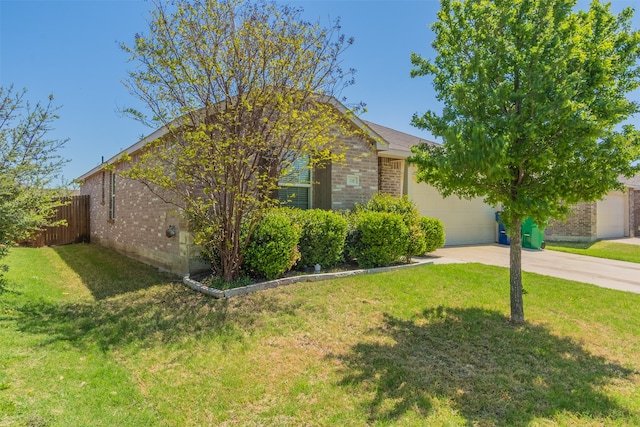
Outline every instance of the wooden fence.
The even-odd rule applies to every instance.
[[[64,205],[57,208],[55,220],[66,220],[68,226],[62,226],[48,227],[35,239],[28,244],[37,247],[61,245],[75,243],[89,242],[90,238],[89,213],[90,199],[89,194],[81,196],[66,197],[60,198]]]

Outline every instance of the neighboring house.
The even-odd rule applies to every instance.
[[[278,196],[284,200],[295,194],[293,200],[298,207],[340,210],[352,209],[355,203],[364,203],[378,190],[398,197],[406,193],[415,200],[422,214],[443,219],[448,244],[492,243],[495,239],[494,209],[479,201],[467,201],[452,197],[444,199],[430,186],[415,183],[412,167],[407,167],[405,159],[411,154],[410,147],[425,140],[353,117],[354,124],[365,131],[365,136],[351,136],[342,141],[347,148],[345,161],[332,163],[313,170],[309,176],[302,176],[300,180],[286,180]],[[160,129],[80,177],[82,183],[81,194],[91,196],[90,210],[91,242],[114,249],[131,257],[178,274],[184,274],[202,269],[205,265],[200,258],[200,251],[192,242],[188,226],[173,206],[164,202],[140,182],[123,178],[119,174],[128,164],[117,160],[126,152],[134,162],[143,147],[167,132]],[[331,99],[332,104],[342,111],[347,111],[337,100]],[[114,168],[104,168],[110,164]]]
[[[587,242],[608,238],[640,237],[640,174],[630,179],[621,177],[620,181],[625,187],[624,191],[611,191],[601,200],[594,202],[582,202],[572,207],[566,222],[552,221],[545,231],[545,239],[550,241]]]

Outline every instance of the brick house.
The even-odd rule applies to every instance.
[[[90,238],[93,243],[109,247],[131,257],[174,273],[182,275],[205,268],[200,256],[200,251],[193,243],[187,224],[176,211],[175,207],[167,204],[140,182],[122,177],[118,173],[128,167],[126,162],[117,162],[126,152],[134,163],[146,144],[164,135],[165,131],[158,130],[81,176],[81,194],[90,196]],[[306,183],[292,184],[282,187],[280,196],[284,200],[294,192],[296,205],[302,208],[315,208],[339,210],[352,209],[357,202],[365,202],[376,192],[381,191],[397,196],[407,193],[407,170],[404,159],[410,154],[409,146],[422,141],[421,139],[352,117],[354,124],[365,131],[363,136],[347,136],[342,142],[347,148],[345,161],[326,165],[322,168],[315,168]],[[346,108],[333,98],[336,108],[344,112]]]
[[[406,158],[411,155],[410,147],[426,140],[381,125],[350,116],[355,125],[364,130],[364,136],[352,136],[342,142],[347,148],[345,163],[330,164],[313,170],[305,183],[291,184],[283,187],[279,195],[281,199],[295,193],[296,204],[302,208],[315,208],[339,210],[352,209],[356,202],[365,202],[378,191],[398,196],[406,194],[415,202],[422,215],[438,218],[444,223],[447,245],[494,243],[496,239],[495,207],[488,205],[481,199],[466,200],[453,196],[443,198],[436,189],[424,183],[416,183],[414,166],[407,165]],[[106,170],[103,163],[79,177],[82,183],[81,194],[90,196],[90,238],[93,243],[109,247],[131,257],[180,275],[200,270],[207,266],[200,260],[200,250],[194,245],[186,222],[179,216],[174,207],[167,204],[140,182],[122,178],[117,174],[128,165],[117,161],[126,152],[134,162],[142,147],[165,134],[163,130],[158,130],[107,161],[115,170]],[[545,231],[546,240],[587,241],[611,237],[640,236],[640,175],[624,182],[628,189],[623,193],[611,193],[602,201],[578,204],[566,223],[553,222]],[[334,99],[330,101],[343,113],[347,109]]]
[[[601,200],[594,202],[582,202],[572,207],[566,222],[552,221],[545,231],[545,238],[550,241],[587,242],[608,238],[640,237],[640,175],[628,179],[621,176],[620,181],[625,187],[624,191],[612,191]]]
[[[417,137],[370,122],[365,122],[369,128],[384,140],[386,144],[385,150],[378,153],[379,160],[380,180],[379,187],[380,191],[396,194],[407,194],[414,202],[422,215],[440,219],[444,224],[446,239],[445,245],[458,245],[492,243],[496,242],[496,227],[495,216],[496,208],[487,204],[479,197],[471,200],[461,199],[456,196],[443,197],[435,188],[425,183],[418,183],[414,177],[416,171],[415,166],[408,165],[405,159],[411,155],[410,147],[424,141]]]

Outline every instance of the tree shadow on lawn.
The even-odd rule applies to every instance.
[[[105,351],[130,345],[145,347],[181,342],[186,339],[219,338],[223,343],[242,340],[247,331],[251,330],[263,312],[288,313],[295,311],[296,307],[279,301],[273,297],[258,294],[246,297],[241,301],[217,300],[192,291],[181,284],[169,284],[126,294],[92,303],[57,304],[43,301],[31,301],[14,310],[17,327],[20,332],[42,335],[42,346],[59,342],[67,342],[80,348],[98,348]]]
[[[563,248],[578,249],[585,250],[589,249],[594,245],[602,241],[603,240],[595,240],[597,241],[583,242],[559,242],[553,241],[547,242],[547,246],[554,247]]]
[[[508,319],[498,312],[474,308],[438,308],[426,310],[411,321],[385,315],[383,326],[374,331],[375,341],[355,345],[348,354],[338,357],[346,367],[341,386],[365,385],[375,395],[367,404],[370,422],[395,420],[412,410],[426,417],[433,406],[433,399],[444,399],[471,425],[499,425],[503,426],[526,425],[537,417],[547,418],[563,411],[578,416],[622,418],[632,416],[629,411],[596,389],[614,380],[632,376],[637,373],[590,354],[570,339],[555,336],[543,327],[527,324],[516,328],[509,323]]]

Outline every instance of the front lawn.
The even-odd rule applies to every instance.
[[[434,265],[323,282],[302,283],[227,300],[215,300],[198,294],[147,267],[94,245],[74,245],[55,248],[15,249],[10,256],[9,291],[0,296],[0,426],[155,426],[264,425],[268,426],[331,425],[357,426],[378,425],[480,426],[569,425],[587,426],[640,424],[640,295],[524,273],[526,326],[514,327],[508,323],[508,270],[476,264]]]
[[[596,257],[638,263],[640,263],[640,245],[627,244],[623,243],[618,243],[610,241],[596,241],[598,242],[575,243],[547,242],[546,249]]]

